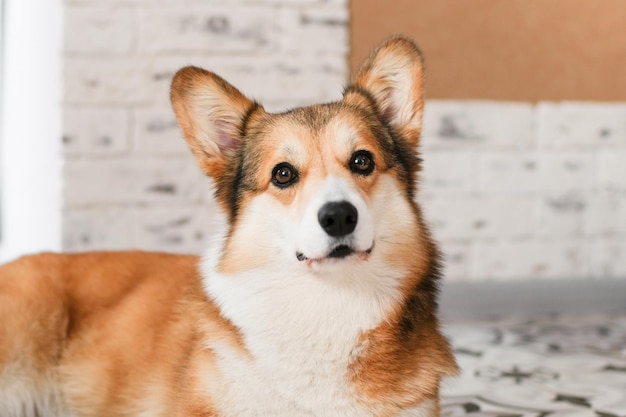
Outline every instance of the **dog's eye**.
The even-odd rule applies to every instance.
[[[351,157],[349,163],[350,169],[355,173],[362,175],[367,175],[371,174],[374,168],[374,163],[373,158],[370,152],[363,150],[359,150],[354,153]]]
[[[298,174],[295,168],[291,165],[287,163],[283,162],[275,166],[273,170],[272,176],[272,180],[273,184],[280,188],[284,188],[289,186],[296,182],[298,178]]]

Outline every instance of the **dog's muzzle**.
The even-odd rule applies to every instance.
[[[318,262],[327,259],[341,259],[346,258],[352,255],[359,255],[361,259],[366,259],[372,251],[373,246],[364,251],[358,250],[355,246],[354,238],[350,236],[356,229],[359,217],[357,208],[350,202],[343,200],[325,203],[318,211],[317,216],[319,224],[324,232],[331,238],[329,242],[330,246],[327,252],[320,256],[315,258],[309,258],[302,252],[296,252],[296,256],[299,261]]]

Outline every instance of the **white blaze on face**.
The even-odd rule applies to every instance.
[[[309,259],[317,259],[326,257],[333,249],[340,245],[347,245],[357,252],[363,252],[372,248],[374,237],[374,231],[373,222],[370,211],[366,203],[354,186],[346,180],[332,176],[324,179],[319,188],[305,205],[302,217],[294,229],[293,234],[295,246],[295,252],[301,253]],[[327,203],[337,203],[344,201],[350,203],[357,209],[358,219],[355,230],[346,236],[338,237],[329,236],[319,223],[319,211]]]

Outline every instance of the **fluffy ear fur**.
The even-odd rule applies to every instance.
[[[419,139],[422,124],[423,102],[423,83],[424,71],[423,58],[421,52],[413,42],[405,38],[396,37],[388,40],[371,53],[353,79],[352,85],[346,89],[345,100],[358,105],[366,105],[373,100],[383,120],[391,125],[398,134],[412,145],[416,145]]]
[[[186,141],[194,154],[201,169],[208,175],[212,177],[219,177],[222,173],[226,163],[240,144],[242,123],[252,109],[258,106],[255,102],[251,101],[230,84],[214,73],[192,66],[179,70],[173,78],[171,89],[171,99],[173,108]]]

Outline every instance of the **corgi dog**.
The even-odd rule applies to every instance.
[[[456,372],[455,360],[437,319],[437,291],[440,269],[438,251],[415,200],[419,163],[417,151],[422,123],[424,69],[422,55],[412,41],[396,36],[374,50],[345,90],[341,101],[304,107],[272,114],[214,73],[195,67],[182,68],[172,79],[171,100],[180,128],[201,169],[214,180],[215,194],[224,218],[202,257],[136,251],[69,254],[45,253],[24,257],[0,267],[0,417],[158,417],[439,416],[439,388],[443,378]]]

